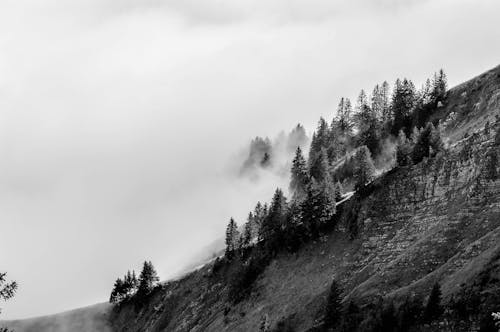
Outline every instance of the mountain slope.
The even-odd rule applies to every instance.
[[[335,230],[313,242],[309,242],[295,254],[281,254],[273,259],[256,281],[249,296],[237,304],[228,301],[228,284],[237,272],[234,267],[211,263],[181,278],[162,285],[141,303],[126,302],[106,315],[106,310],[82,310],[33,320],[6,322],[17,331],[88,331],[87,320],[97,323],[89,328],[93,331],[108,331],[107,320],[114,331],[257,331],[265,319],[273,329],[282,321],[296,331],[312,331],[320,325],[331,280],[335,278],[342,286],[344,302],[354,300],[367,308],[381,305],[383,299],[392,299],[397,305],[410,295],[425,300],[435,282],[441,283],[445,303],[470,289],[481,297],[478,305],[481,309],[498,305],[500,290],[500,171],[496,163],[491,173],[491,155],[500,155],[500,66],[450,90],[446,98],[431,115],[431,121],[443,124],[448,147],[444,153],[415,165],[394,169],[382,175],[362,192],[357,193],[339,208],[340,222]],[[471,327],[456,326],[451,330],[468,331]],[[61,320],[72,325],[58,325]],[[357,235],[352,238],[352,230],[357,230]]]
[[[391,298],[399,304],[409,293],[424,299],[436,281],[442,285],[445,302],[469,286],[477,287],[477,280],[487,280],[480,285],[482,293],[495,292],[499,285],[500,229],[500,178],[491,176],[487,168],[491,153],[498,155],[500,151],[498,133],[500,124],[493,124],[500,113],[500,66],[449,91],[446,100],[433,112],[431,120],[443,122],[449,143],[448,149],[436,157],[413,166],[397,168],[380,177],[363,192],[357,194],[343,206],[343,217],[338,229],[317,241],[308,244],[295,254],[283,254],[274,259],[257,281],[250,296],[238,304],[228,303],[226,283],[231,276],[231,269],[222,277],[213,276],[212,266],[205,267],[179,280],[167,284],[153,293],[144,306],[124,304],[112,314],[113,326],[119,331],[256,331],[265,317],[273,328],[282,320],[298,331],[305,331],[319,324],[332,277],[339,281],[344,291],[344,300],[355,299],[358,303],[373,304],[380,303],[382,297]],[[358,236],[351,240],[346,230],[358,228]],[[355,219],[346,217],[354,211]],[[498,174],[498,165],[494,164],[494,171]]]
[[[39,332],[43,331],[58,332],[76,331],[87,332],[111,332],[112,330],[108,322],[108,313],[110,305],[106,303],[102,303],[57,314],[27,319],[18,320],[2,321],[0,326],[5,326],[17,332]]]

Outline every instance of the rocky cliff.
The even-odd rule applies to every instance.
[[[114,311],[112,322],[117,331],[257,331],[264,316],[273,327],[279,321],[285,321],[297,331],[305,331],[314,327],[321,317],[328,288],[333,277],[339,281],[344,291],[344,300],[353,299],[362,303],[375,303],[382,297],[400,301],[410,294],[424,298],[436,281],[441,284],[445,301],[482,277],[481,292],[494,294],[499,291],[500,223],[500,178],[497,160],[500,150],[499,122],[500,108],[500,66],[449,91],[446,101],[437,108],[430,118],[435,122],[440,121],[445,128],[448,146],[444,153],[413,166],[396,168],[382,175],[361,193],[357,193],[339,212],[345,214],[336,230],[316,241],[308,244],[295,254],[281,255],[274,259],[257,281],[250,296],[236,305],[227,302],[225,280],[213,277],[211,264],[179,280],[168,283],[154,293],[144,306],[125,305]],[[357,231],[354,238],[347,233],[347,229]]]

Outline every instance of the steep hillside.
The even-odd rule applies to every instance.
[[[297,331],[307,331],[320,323],[329,286],[333,278],[339,281],[343,290],[344,303],[351,298],[363,305],[375,305],[385,299],[393,299],[397,305],[410,295],[425,299],[435,281],[441,284],[445,302],[469,289],[475,289],[481,297],[478,307],[486,301],[494,306],[500,286],[500,180],[496,161],[500,150],[500,123],[495,121],[500,114],[500,66],[449,91],[447,97],[433,113],[431,119],[436,123],[439,119],[444,124],[449,145],[446,151],[417,165],[397,168],[381,176],[369,186],[341,206],[342,221],[334,231],[314,242],[310,242],[294,254],[281,254],[273,260],[257,280],[249,297],[235,305],[227,300],[227,282],[231,275],[231,266],[222,273],[213,273],[213,265],[206,266],[180,280],[168,283],[159,288],[142,304],[125,303],[114,310],[111,319],[116,331],[257,331],[262,321],[267,320],[273,328],[280,320]],[[358,230],[354,239],[347,230]]]

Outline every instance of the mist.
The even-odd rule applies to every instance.
[[[498,64],[500,30],[489,29],[500,8],[498,1],[447,0],[423,1],[360,0],[356,1],[199,1],[77,0],[73,2],[20,0],[0,3],[0,215],[3,237],[0,247],[1,266],[21,287],[15,298],[2,306],[2,319],[36,316],[107,301],[114,280],[130,269],[139,269],[145,259],[152,260],[163,280],[174,276],[222,235],[231,215],[241,224],[257,201],[269,201],[276,187],[288,188],[287,172],[259,171],[257,177],[237,176],[234,165],[242,165],[250,140],[257,136],[272,138],[302,122],[309,136],[321,115],[330,121],[341,95],[354,99],[361,88],[369,90],[377,83],[406,76],[418,83],[443,66],[452,86]]]

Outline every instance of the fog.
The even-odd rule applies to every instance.
[[[287,188],[287,174],[269,171],[259,173],[258,179],[238,176],[233,165],[242,163],[241,152],[254,136],[274,137],[282,130],[289,131],[300,121],[310,134],[321,114],[330,122],[340,96],[355,98],[361,87],[370,91],[375,84],[387,79],[391,83],[399,76],[408,76],[419,84],[435,70],[445,68],[452,86],[500,63],[500,30],[489,28],[498,18],[500,3],[495,0],[435,0],[431,1],[361,0],[182,1],[156,0],[76,0],[69,2],[50,0],[9,0],[0,2],[0,218],[1,222],[0,269],[19,282],[19,291],[14,299],[2,305],[2,318],[19,318],[52,313],[107,300],[114,280],[128,269],[138,269],[144,259],[152,260],[163,280],[175,275],[222,235],[231,215],[240,223],[258,200],[269,200],[276,186]]]

